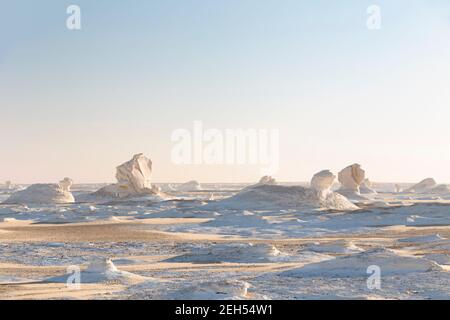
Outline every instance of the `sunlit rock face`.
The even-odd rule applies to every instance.
[[[59,204],[72,203],[75,201],[73,195],[69,190],[70,186],[64,188],[58,184],[35,184],[30,186],[24,190],[18,191],[12,194],[4,203],[9,204]]]
[[[124,198],[149,195],[154,195],[161,191],[157,188],[152,188],[151,182],[152,164],[151,160],[147,158],[142,154],[135,154],[131,160],[120,165],[116,169],[116,175],[117,183],[109,185],[95,192],[94,195],[99,196],[104,196],[116,198]]]
[[[357,164],[353,164],[340,171],[338,175],[338,179],[341,184],[341,189],[338,191],[351,191],[356,193],[360,193],[360,187],[365,179],[365,171],[361,169],[361,165]]]
[[[334,174],[328,170],[324,170],[315,174],[311,181],[311,191],[315,192],[313,199],[316,198],[315,200],[320,207],[328,209],[343,210],[354,210],[358,208],[350,202],[346,197],[342,195],[332,191],[331,188],[336,178]]]
[[[328,170],[324,170],[314,175],[311,181],[311,188],[316,191],[320,193],[321,195],[325,195],[331,191],[331,187],[336,178],[335,175]]]
[[[428,178],[423,180],[417,184],[406,190],[408,192],[415,192],[420,193],[429,191],[436,187],[437,187],[437,185],[436,181],[432,178]]]
[[[146,189],[151,189],[151,182],[152,164],[151,160],[147,158],[142,154],[135,154],[131,160],[121,165],[116,168],[116,178],[119,185],[124,185],[134,192],[138,193]]]

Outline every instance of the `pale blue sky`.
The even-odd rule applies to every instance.
[[[354,162],[361,163],[373,181],[414,181],[430,176],[441,182],[450,182],[450,89],[450,4],[448,0],[330,1],[273,0],[83,1],[17,1],[0,3],[0,181],[8,179],[21,183],[55,181],[67,175],[77,182],[101,182],[114,180],[114,167],[139,152],[143,152],[154,161],[154,181],[183,181],[195,178],[201,181],[253,181],[259,178],[259,168],[254,166],[176,166],[170,161],[171,133],[178,128],[192,128],[193,120],[202,120],[206,128],[280,128],[280,169],[275,178],[286,181],[309,180],[313,173],[323,169],[338,170]],[[71,4],[80,5],[82,15],[82,31],[69,31],[66,27],[66,7]],[[371,31],[366,28],[366,9],[373,3],[382,8],[382,30]]]

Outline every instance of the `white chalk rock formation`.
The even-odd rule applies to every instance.
[[[116,175],[117,183],[106,186],[94,193],[94,195],[116,198],[123,198],[140,197],[148,195],[156,195],[161,191],[157,188],[153,188],[150,181],[152,169],[152,162],[142,154],[137,154],[129,161],[124,163],[116,168]]]
[[[197,181],[195,180],[191,180],[178,186],[177,190],[185,192],[196,191],[202,190],[201,184]]]
[[[4,203],[9,204],[59,204],[72,203],[75,201],[73,195],[69,190],[71,186],[64,185],[64,188],[57,184],[35,184],[30,186],[24,190],[18,191],[12,194]]]
[[[73,183],[73,180],[67,177],[64,178],[64,179],[59,182],[59,187],[60,185],[61,189],[67,192],[70,192],[70,189]]]
[[[365,179],[365,171],[361,169],[361,165],[357,164],[354,164],[347,167],[340,171],[338,175],[338,179],[341,184],[341,190],[347,190],[359,193],[361,185]]]
[[[5,184],[5,189],[9,189],[8,190],[12,189],[12,185],[11,181],[6,181]]]
[[[149,279],[145,277],[128,272],[119,270],[116,267],[110,259],[101,257],[94,257],[88,266],[85,270],[81,271],[80,276],[80,283],[95,283],[110,282],[112,281],[123,284],[133,284],[142,282]],[[53,277],[45,280],[45,282],[56,283],[66,283],[68,278],[71,274],[61,276]]]
[[[245,190],[263,185],[277,185],[277,183],[275,179],[273,177],[269,176],[262,176],[258,183],[248,186],[242,189],[242,191]]]
[[[346,211],[359,209],[358,207],[348,200],[346,197],[330,190],[335,177],[330,171],[326,170],[320,172],[313,177],[311,183],[311,188],[307,188],[300,186],[262,185],[251,187],[247,187],[237,194],[229,198],[217,202],[214,206],[224,206],[233,209],[269,209],[292,208],[308,210],[326,209]]]
[[[402,192],[403,190],[403,189],[399,184],[395,184],[395,192],[398,193]]]
[[[343,195],[352,200],[363,200],[366,198],[361,195],[360,188],[363,183],[365,179],[365,171],[360,167],[362,166],[358,164],[354,164],[347,167],[340,171],[338,175],[338,179],[341,184],[340,188],[337,192]]]
[[[364,179],[360,187],[360,193],[363,194],[377,194],[377,192],[373,189],[371,181],[368,179]]]
[[[314,190],[318,191],[321,195],[325,195],[331,192],[331,187],[334,182],[336,178],[335,175],[328,170],[324,170],[314,175],[311,181],[311,188]]]
[[[423,180],[417,184],[406,190],[408,192],[422,193],[430,191],[434,188],[438,186],[437,185],[436,181],[432,178],[428,178]]]
[[[119,184],[123,185],[127,185],[133,192],[138,193],[143,190],[151,189],[151,184],[150,180],[152,171],[152,164],[151,160],[147,158],[142,154],[135,154],[131,160],[117,167],[116,178]]]
[[[263,176],[258,183],[258,185],[276,185],[277,183],[275,179],[273,177],[269,176]]]

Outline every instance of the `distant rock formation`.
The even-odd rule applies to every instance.
[[[365,179],[365,171],[361,169],[361,165],[357,164],[354,164],[347,167],[340,171],[338,175],[338,179],[341,184],[341,190],[346,190],[353,191],[359,193],[360,191],[360,186]]]
[[[336,178],[336,176],[328,170],[324,170],[314,175],[311,181],[311,187],[312,189],[318,191],[321,196],[325,196],[329,193],[331,192],[331,187],[334,182]]]
[[[425,192],[430,191],[434,188],[438,186],[437,185],[436,181],[432,178],[428,178],[426,179],[425,179],[408,189],[405,191],[408,192],[422,193]]]
[[[191,180],[178,186],[177,190],[185,192],[196,191],[202,190],[201,184],[197,181],[195,180]]]
[[[258,183],[248,186],[242,189],[243,190],[245,190],[251,188],[257,187],[263,185],[277,185],[277,183],[275,179],[273,177],[269,176],[264,176],[262,177],[261,177]]]
[[[161,184],[160,187],[163,192],[172,192],[176,191],[176,189],[172,184],[166,183],[168,184]]]
[[[431,193],[450,193],[450,187],[448,185],[444,184],[439,184],[441,185],[438,185],[431,190]]]
[[[5,182],[5,189],[9,189],[8,190],[12,189],[12,185],[11,180],[10,182],[9,180]]]
[[[24,190],[18,191],[12,194],[4,203],[7,204],[59,204],[72,203],[75,201],[73,196],[70,191],[70,187],[72,180],[68,179],[70,180],[70,185],[68,185],[68,180],[62,180],[66,183],[62,186],[59,184],[34,184],[30,186]]]
[[[212,208],[221,207],[219,208],[242,209],[270,209],[293,208],[301,210],[312,211],[320,209],[325,209],[345,211],[358,209],[359,208],[345,197],[330,190],[335,177],[330,171],[325,170],[315,174],[311,181],[311,188],[307,188],[300,186],[288,186],[264,184],[252,186],[245,188],[235,195],[231,197],[217,202],[211,205]]]
[[[395,192],[398,193],[402,192],[403,190],[404,189],[400,186],[402,185],[396,184],[395,185]]]
[[[117,183],[105,186],[92,195],[116,198],[124,198],[137,197],[149,195],[154,195],[160,192],[160,188],[153,188],[150,181],[152,170],[152,162],[142,154],[135,154],[131,160],[120,165],[116,169],[116,175]]]
[[[90,263],[86,269],[81,271],[80,276],[81,283],[94,283],[115,282],[123,284],[132,284],[139,283],[146,280],[149,280],[150,278],[117,269],[117,268],[111,260],[112,259],[101,257],[92,257]],[[68,283],[68,278],[70,278],[70,274],[65,274],[67,275],[58,276],[45,279],[45,282],[50,283]]]
[[[365,171],[362,169],[360,164],[354,164],[347,167],[340,171],[338,175],[338,179],[341,184],[340,188],[337,192],[343,195],[352,200],[360,200],[365,199],[361,194],[360,188],[363,183],[365,179]]]
[[[372,188],[372,184],[370,180],[366,178],[362,183],[360,186],[360,193],[363,194],[377,194],[377,192]]]
[[[258,185],[276,185],[277,183],[275,179],[273,177],[269,176],[265,175],[267,176],[263,176],[258,183]]]
[[[60,185],[61,189],[67,192],[70,192],[70,189],[73,183],[73,180],[67,177],[64,178],[64,179],[59,182],[59,187]]]

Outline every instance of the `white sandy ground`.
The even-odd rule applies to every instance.
[[[0,205],[0,299],[272,299],[450,299],[450,195],[398,194],[379,192],[375,199],[358,204],[362,209],[350,212],[312,210],[293,206],[251,209],[228,205],[220,200],[233,194],[238,187],[204,185],[202,191],[174,194],[175,200],[160,202],[144,201],[131,203],[51,205],[43,206]],[[371,264],[381,267],[381,290],[367,288],[367,269]],[[66,285],[68,266],[79,266],[82,282],[79,289]],[[215,201],[208,200],[212,191]],[[92,262],[112,260],[105,264]]]

